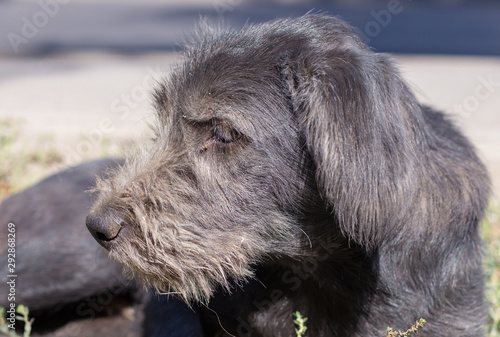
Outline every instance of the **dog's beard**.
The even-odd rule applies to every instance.
[[[205,303],[210,299],[216,288],[221,287],[230,293],[233,285],[238,285],[254,275],[249,262],[257,261],[258,257],[249,255],[252,250],[248,248],[244,249],[240,246],[245,244],[240,240],[239,244],[230,244],[224,245],[224,251],[214,252],[212,247],[207,247],[202,243],[207,240],[198,238],[196,245],[186,245],[181,248],[182,242],[177,242],[175,249],[173,244],[159,243],[157,237],[157,242],[153,244],[144,240],[134,240],[115,246],[110,252],[110,256],[125,267],[125,271],[129,276],[140,279],[146,287],[150,287],[160,294],[168,294],[181,299],[187,303],[194,302]]]

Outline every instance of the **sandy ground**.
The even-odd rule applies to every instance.
[[[60,56],[29,58],[0,58],[0,120],[12,120],[20,127],[20,134],[15,144],[19,151],[41,148],[48,144],[55,147],[63,156],[65,164],[72,164],[101,155],[103,146],[108,149],[106,153],[115,154],[129,140],[148,136],[148,126],[153,112],[150,106],[149,93],[155,83],[168,73],[178,56],[172,53],[160,53],[129,56],[101,53],[77,53]],[[447,112],[456,121],[477,147],[481,156],[491,172],[496,196],[500,196],[500,58],[432,56],[396,56],[397,61],[404,75],[421,101]]]

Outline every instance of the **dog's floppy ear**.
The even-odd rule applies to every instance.
[[[336,36],[334,31],[320,39],[313,39],[287,55],[283,71],[295,112],[299,118],[308,148],[316,166],[317,182],[323,197],[334,213],[344,234],[361,245],[370,247],[386,237],[386,233],[392,233],[405,222],[404,215],[411,206],[418,180],[417,156],[419,124],[419,114],[412,114],[420,108],[392,65],[387,56],[372,52],[351,32],[345,35],[346,27],[342,26],[342,36]],[[339,26],[337,19],[335,25],[331,30]]]

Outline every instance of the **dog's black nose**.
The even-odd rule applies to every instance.
[[[120,223],[110,217],[89,214],[86,219],[86,225],[88,229],[94,238],[100,245],[109,250],[111,246],[112,241],[116,239],[122,227],[121,221]]]

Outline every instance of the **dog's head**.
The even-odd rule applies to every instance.
[[[418,183],[415,172],[422,121],[418,105],[403,83],[387,56],[373,53],[343,21],[318,14],[299,18],[280,20],[257,26],[249,26],[238,32],[220,31],[200,35],[186,53],[184,63],[154,92],[157,114],[154,126],[155,138],[152,146],[128,159],[126,164],[97,185],[99,196],[87,219],[87,225],[94,236],[115,258],[152,286],[164,290],[171,287],[187,300],[208,298],[216,285],[228,286],[229,279],[240,280],[252,275],[252,265],[269,257],[291,256],[295,258],[314,253],[315,238],[328,234],[370,249],[387,235],[385,229],[396,226],[411,205],[413,187]]]

